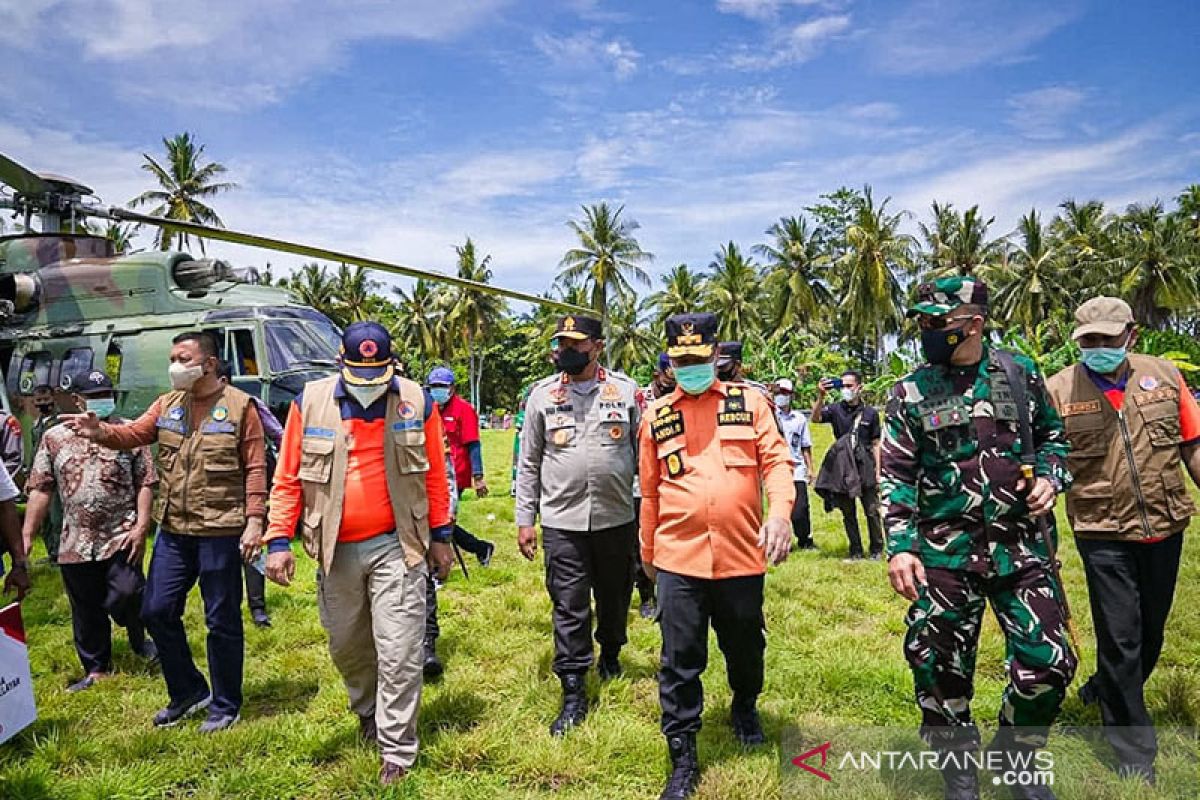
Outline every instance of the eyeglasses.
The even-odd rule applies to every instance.
[[[918,326],[922,330],[940,330],[945,328],[949,323],[959,321],[975,319],[975,315],[957,316],[951,317],[941,316],[919,315],[917,319]]]

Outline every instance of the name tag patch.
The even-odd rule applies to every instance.
[[[1101,404],[1099,400],[1093,400],[1091,401],[1064,404],[1062,416],[1066,417],[1086,414],[1101,413]]]
[[[723,411],[718,414],[718,425],[751,425],[753,421],[752,413],[748,411],[741,410],[737,411]]]
[[[186,430],[185,425],[182,421],[164,418],[160,416],[157,420],[155,427],[181,434],[185,434]]]
[[[205,422],[201,428],[201,433],[205,434],[212,433],[233,433],[237,430],[234,424],[226,421]]]
[[[680,411],[664,407],[667,413],[663,414],[660,410],[660,415],[650,423],[654,440],[659,443],[663,442],[675,437],[683,435],[684,431],[684,424],[682,415]]]
[[[403,420],[393,423],[391,427],[394,432],[400,432],[413,430],[417,430],[423,427],[423,421],[414,419],[409,420]]]
[[[1157,402],[1174,401],[1177,399],[1176,390],[1172,388],[1163,388],[1152,391],[1136,393],[1133,396],[1139,406]]]
[[[335,433],[332,429],[317,427],[305,427],[303,430],[303,437],[309,437],[326,438],[331,439],[335,438]]]

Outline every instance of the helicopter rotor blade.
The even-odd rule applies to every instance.
[[[592,310],[553,299],[470,280],[440,272],[387,262],[367,257],[320,247],[226,229],[217,228],[142,214],[118,207],[103,209],[84,207],[85,213],[122,221],[169,228],[200,237],[331,261],[350,264],[384,272],[449,284],[463,288],[506,297],[537,305],[548,306],[579,314],[594,314]]]
[[[52,193],[52,187],[43,179],[23,166],[4,155],[0,153],[0,181],[10,186],[20,194],[27,195],[38,195]]]

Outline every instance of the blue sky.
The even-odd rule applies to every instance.
[[[721,242],[755,245],[775,218],[798,212],[824,192],[865,183],[924,220],[931,200],[981,205],[1003,235],[1032,204],[1049,211],[1066,196],[1102,199],[1114,207],[1159,198],[1168,202],[1188,183],[1200,181],[1199,2],[867,0],[688,0],[684,1],[352,0],[0,0],[0,46],[8,57],[0,88],[0,150],[37,170],[70,174],[90,184],[110,203],[122,203],[146,187],[139,153],[159,151],[161,136],[190,129],[242,187],[215,204],[228,226],[437,269],[453,269],[453,246],[469,234],[493,257],[497,283],[534,291],[546,289],[571,238],[565,223],[583,204],[603,199],[625,204],[659,273],[681,262],[704,268]],[[242,264],[295,265],[298,259],[220,245],[213,250]]]

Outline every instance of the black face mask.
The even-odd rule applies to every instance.
[[[954,353],[961,344],[968,338],[961,328],[947,329],[949,328],[926,330],[921,331],[921,340],[922,348],[926,358],[931,364],[940,365],[945,365],[949,364]]]
[[[591,359],[588,353],[571,348],[559,352],[555,354],[554,359],[556,367],[567,374],[573,376],[581,374],[587,367],[590,363]]]
[[[36,404],[35,406],[38,412],[43,415],[51,415],[54,411],[55,405],[52,403],[48,404]]]
[[[716,371],[717,378],[723,382],[727,382],[733,380],[736,374],[736,364],[731,363],[724,367],[720,366],[718,361],[718,367]]]

